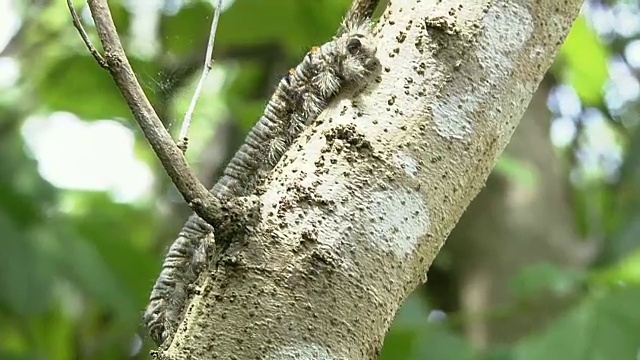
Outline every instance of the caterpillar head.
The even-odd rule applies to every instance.
[[[353,82],[358,83],[363,81],[371,75],[379,67],[379,62],[376,56],[377,47],[375,39],[370,29],[370,24],[367,22],[351,28],[340,36],[337,41],[339,47],[339,64],[343,78],[348,82]]]

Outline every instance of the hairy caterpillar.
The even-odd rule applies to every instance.
[[[376,48],[371,34],[368,22],[361,24],[333,40],[311,50],[299,65],[280,81],[262,116],[246,138],[245,142],[227,166],[220,180],[213,186],[212,193],[217,196],[242,196],[250,194],[255,188],[257,181],[263,177],[264,173],[272,169],[303,129],[321,113],[340,90],[347,86],[360,85],[375,69],[377,62],[375,55]]]
[[[372,18],[372,16],[380,1],[378,0],[353,0],[350,8],[347,12],[342,21],[338,30],[337,35],[340,35],[356,27],[362,22]]]
[[[319,47],[314,47],[305,57],[301,63],[280,81],[263,114],[249,133],[244,143],[229,163],[220,179],[210,191],[221,200],[252,194],[258,184],[275,165],[304,128],[318,116],[343,89],[363,86],[377,67],[376,48],[369,21],[365,20],[358,23],[345,23],[340,35]],[[206,265],[208,252],[213,242],[213,228],[195,214],[190,217],[166,256],[162,270],[153,288],[148,306],[144,314],[144,321],[153,340],[159,345],[170,339],[182,317],[188,297],[188,287],[193,284]]]

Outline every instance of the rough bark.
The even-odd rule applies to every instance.
[[[378,82],[351,101],[343,98],[331,107],[308,129],[279,163],[262,196],[259,223],[247,224],[250,234],[235,242],[202,280],[170,348],[158,356],[167,359],[376,359],[391,320],[407,295],[426,280],[426,271],[469,202],[481,189],[495,161],[507,143],[579,9],[581,1],[533,0],[507,1],[442,0],[438,2],[419,0],[391,1],[380,22],[378,54],[383,68]]]

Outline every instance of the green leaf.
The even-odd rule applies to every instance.
[[[122,296],[127,298],[127,302],[135,304],[143,304],[147,301],[150,288],[159,270],[160,262],[146,250],[151,238],[155,233],[154,213],[148,208],[144,207],[138,208],[125,204],[113,203],[105,193],[99,193],[77,192],[69,195],[74,196],[77,212],[71,216],[68,225],[91,246],[109,271],[109,275],[118,286]],[[126,232],[113,231],[120,228],[127,229]]]
[[[539,175],[536,169],[528,164],[513,157],[503,154],[496,163],[494,171],[503,175],[509,179],[525,186],[529,189],[535,188],[539,181],[538,177]]]
[[[599,180],[587,180],[580,184],[578,189],[574,189],[572,198],[574,212],[580,234],[585,237],[590,237],[596,234],[602,234],[605,230],[603,222],[613,214],[613,211],[608,211],[612,205],[612,192],[603,187]]]
[[[625,287],[601,294],[594,294],[590,296],[580,305],[566,314],[542,334],[531,336],[522,341],[515,349],[515,360],[598,360],[637,359],[640,343],[640,287]]]
[[[40,21],[39,25],[45,27],[48,31],[55,32],[69,27],[70,21],[70,15],[67,7],[52,2],[48,4],[44,10],[39,14],[38,18]],[[130,21],[130,15],[123,4],[123,0],[109,0],[109,9],[117,29],[121,36],[127,33]],[[87,5],[86,1],[73,0],[72,2],[77,13],[81,16],[81,20],[85,20],[82,16],[84,10]],[[94,32],[95,28],[92,23],[83,21],[83,25],[89,34]],[[79,35],[76,40],[80,41]],[[39,29],[41,33],[43,29]]]
[[[416,360],[422,359],[447,360],[471,360],[476,357],[473,351],[465,340],[440,324],[434,324],[426,330],[422,332],[417,352],[417,356],[412,357]]]
[[[78,358],[75,352],[76,348],[68,345],[76,340],[77,336],[75,332],[75,328],[77,324],[67,317],[59,306],[37,318],[32,319],[32,325],[30,330],[32,335],[32,343],[37,343],[37,347],[31,344],[31,347],[36,347],[38,351],[46,355],[47,360],[64,360]]]
[[[425,303],[418,295],[414,294],[405,301],[402,307],[398,312],[394,321],[385,339],[380,358],[380,360],[409,359],[414,359],[416,355],[415,346],[420,340],[421,332],[426,328],[428,320],[428,310]]]
[[[102,119],[119,118],[131,119],[132,115],[123,97],[108,72],[100,68],[92,57],[87,54],[79,55],[75,54],[61,58],[49,68],[38,86],[39,96],[50,111],[66,111],[71,112],[84,119]],[[156,69],[152,64],[130,58],[131,65],[137,74],[156,73]],[[155,101],[155,93],[146,91],[150,101]]]
[[[212,8],[209,3],[198,1],[191,1],[184,6],[175,14],[168,15],[164,14],[160,20],[160,36],[162,43],[162,47],[165,52],[177,55],[184,55],[190,52],[205,48],[211,23],[211,17],[213,14]],[[220,22],[227,16],[225,11],[225,15],[220,17]],[[217,34],[221,34],[219,24]],[[216,34],[216,45],[218,45],[218,37]]]
[[[345,2],[337,0],[314,2],[291,0],[267,1],[237,0],[221,15],[216,35],[216,51],[223,52],[233,47],[249,46],[254,47],[261,44],[274,43],[282,44],[287,51],[299,55],[301,48],[320,44],[330,39],[343,13],[340,9],[345,8]],[[193,1],[187,4],[174,15],[163,15],[160,22],[161,35],[164,51],[178,55],[182,55],[190,52],[201,51],[206,45],[213,11],[209,3]]]
[[[41,245],[56,265],[59,273],[68,279],[82,291],[92,297],[95,302],[112,310],[123,319],[130,321],[136,321],[136,308],[128,292],[98,251],[94,245],[78,236],[62,217],[55,220],[57,226],[51,226],[45,231],[38,233]]]
[[[27,157],[24,153],[25,145],[17,128],[5,134],[4,138],[0,139],[0,209],[15,226],[21,229],[30,227],[37,224],[43,220],[42,209],[54,204],[56,190],[52,186],[41,178],[38,172],[36,161]],[[3,114],[0,114],[1,119]]]
[[[131,17],[129,12],[123,4],[123,0],[109,0],[109,9],[111,13],[114,23],[119,34],[122,36],[129,30],[130,20]]]
[[[640,245],[640,201],[640,159],[640,126],[636,126],[629,135],[622,165],[619,171],[620,176],[612,193],[612,199],[610,204],[606,204],[605,217],[607,228],[610,234],[603,246],[600,256],[600,264],[614,263],[639,249]],[[637,114],[629,114],[634,118]]]
[[[420,341],[417,331],[412,328],[393,327],[386,336],[384,340],[384,345],[382,349],[381,354],[378,360],[413,359],[414,349],[415,344]]]
[[[594,282],[612,285],[623,283],[630,285],[640,285],[640,251],[636,251],[620,261],[616,264],[610,267],[595,273],[593,277]]]
[[[284,45],[286,49],[298,48],[306,42],[305,34],[299,31],[297,26],[299,19],[296,4],[298,0],[263,1],[245,0],[236,0],[230,8],[221,17],[218,32],[221,47],[249,46],[276,42]]]
[[[10,217],[12,221],[16,223],[16,226],[30,226],[40,221],[42,217],[40,210],[32,197],[17,190],[10,184],[6,184],[2,182],[2,176],[0,173],[0,210],[4,210],[6,216]]]
[[[258,66],[248,66],[239,71],[235,72],[235,77],[226,88],[224,92],[229,95],[228,104],[230,113],[240,120],[239,121],[243,129],[247,132],[255,125],[262,113],[266,104],[266,100],[260,97],[252,96],[255,89],[255,85],[264,74]]]
[[[522,268],[512,279],[511,283],[511,287],[517,295],[523,298],[531,298],[546,292],[551,292],[557,294],[566,294],[571,292],[582,283],[583,277],[580,273],[567,269],[563,269],[550,263],[540,263]]]
[[[407,299],[398,313],[394,322],[385,340],[380,359],[385,360],[403,359],[412,360],[432,359],[437,360],[470,360],[475,358],[475,353],[463,339],[448,329],[446,322],[429,322],[429,310],[424,302],[416,293]]]
[[[88,55],[74,55],[59,59],[49,70],[38,87],[39,96],[51,111],[67,111],[72,112],[83,118],[90,119],[95,119],[117,117],[128,117],[130,113],[123,99],[108,72],[102,71],[92,57]]]
[[[510,346],[504,345],[494,345],[483,354],[480,358],[482,360],[513,360],[513,353],[512,355],[513,350]]]
[[[35,245],[32,238],[19,230],[4,213],[0,212],[0,259],[0,302],[14,313],[24,315],[42,312],[50,305],[52,298],[52,287],[53,279],[51,271],[51,265]]]
[[[303,31],[308,44],[321,44],[329,40],[334,34],[337,27],[340,22],[342,17],[346,13],[351,1],[339,0],[323,0],[321,1],[298,1],[294,3],[296,14],[299,24]]]
[[[19,354],[1,351],[0,352],[0,359],[3,360],[43,360],[43,358],[38,356],[25,354]]]
[[[576,19],[570,32],[566,40],[561,49],[560,53],[568,66],[564,67],[563,77],[565,81],[572,85],[585,105],[597,105],[602,103],[602,90],[604,85],[608,78],[608,69],[607,64],[609,57],[608,51],[597,35],[588,25],[583,15]]]

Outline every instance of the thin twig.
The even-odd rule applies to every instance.
[[[73,24],[79,33],[84,43],[88,49],[91,54],[95,59],[101,67],[107,69],[107,63],[90,41],[88,36],[74,7],[71,0],[67,0],[67,4],[71,15]]]
[[[188,165],[184,156],[172,139],[160,120],[140,86],[130,65],[120,41],[106,0],[87,0],[94,20],[99,38],[103,46],[106,69],[108,69],[126,101],[135,118],[156,155],[162,163],[163,167],[183,197],[194,211],[211,225],[221,220],[220,203],[197,179],[193,171]]]
[[[211,26],[204,64],[202,73],[187,111],[184,118],[178,138],[178,147],[185,152],[186,152],[188,138],[187,139],[188,131],[190,126],[197,102],[201,94],[204,83],[213,65],[213,51],[218,21],[221,12],[222,0],[218,0],[215,6],[214,14]]]

